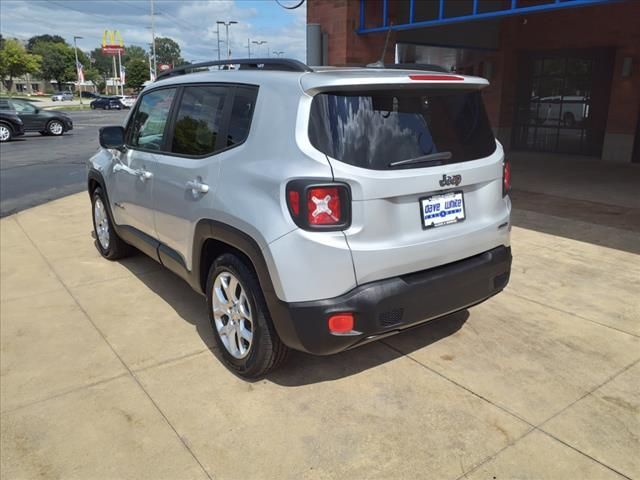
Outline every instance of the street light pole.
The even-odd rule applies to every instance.
[[[76,41],[77,39],[81,39],[84,37],[78,36],[73,36],[74,44],[75,59],[76,65],[76,69],[78,86],[80,97],[80,105],[83,105],[82,94],[82,89],[80,81],[80,75],[78,58],[77,49],[77,45]]]
[[[249,39],[248,37],[247,42],[248,57],[249,59],[251,58],[250,41],[250,37]]]
[[[253,41],[251,42],[255,44],[259,47],[264,44],[268,42],[266,41],[260,40],[262,41]]]
[[[152,45],[153,67],[153,80],[154,82],[157,76],[157,71],[156,46],[155,36],[154,19],[154,0],[150,0],[151,27],[152,39]]]
[[[220,53],[220,33],[219,28],[220,22],[217,22],[217,29],[216,33],[217,37],[217,52],[218,60],[219,62],[221,58]]]
[[[238,23],[237,21],[217,21],[218,26],[219,25],[221,24],[225,26],[226,32],[227,57],[228,61],[231,57],[231,52],[229,42],[229,26]]]

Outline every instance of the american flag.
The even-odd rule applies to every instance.
[[[79,83],[84,83],[85,79],[84,80],[83,66],[79,61],[77,64],[77,74]]]

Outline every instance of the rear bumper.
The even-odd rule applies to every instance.
[[[289,303],[281,302],[277,312],[273,312],[276,327],[284,343],[295,349],[320,355],[336,353],[400,331],[426,321],[478,304],[504,289],[509,279],[512,258],[510,248],[502,246],[475,256],[449,264],[426,270],[362,285],[339,297],[318,301]],[[355,319],[354,332],[347,335],[332,335],[327,328],[328,315],[339,312],[353,312]]]

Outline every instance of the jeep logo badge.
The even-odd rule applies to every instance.
[[[455,175],[451,176],[443,175],[442,179],[439,182],[440,186],[443,187],[452,185],[457,186],[461,183],[462,179],[461,175]]]

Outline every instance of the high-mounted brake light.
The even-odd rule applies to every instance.
[[[464,81],[464,77],[453,75],[424,74],[417,74],[413,75],[409,75],[410,80],[425,81]]]
[[[286,189],[286,199],[288,208],[292,218],[299,227],[308,230],[343,230],[350,227],[351,220],[351,197],[349,188],[347,184],[334,182],[324,182],[311,179],[300,179],[289,182]]]
[[[511,192],[511,169],[509,161],[505,160],[503,166],[503,197],[507,195]]]

